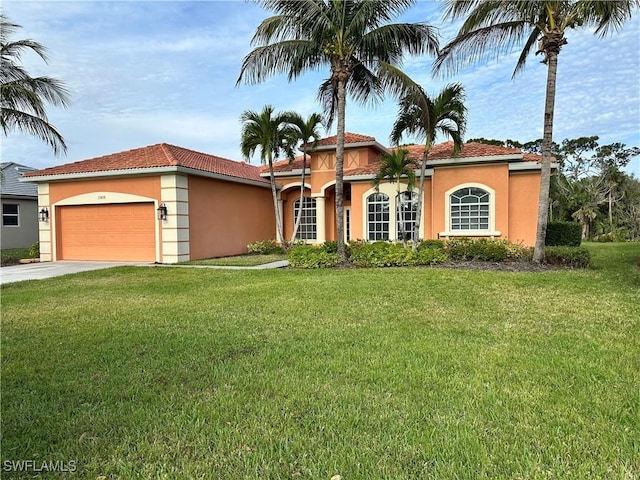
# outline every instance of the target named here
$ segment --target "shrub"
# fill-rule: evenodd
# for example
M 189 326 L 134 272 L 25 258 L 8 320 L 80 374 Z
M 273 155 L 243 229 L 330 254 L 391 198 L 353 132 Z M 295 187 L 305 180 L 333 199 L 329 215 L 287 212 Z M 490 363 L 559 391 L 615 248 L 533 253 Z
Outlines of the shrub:
M 273 240 L 266 240 L 250 243 L 247 247 L 248 253 L 256 255 L 267 255 L 277 253 L 282 253 L 283 251 L 282 247 Z
M 582 228 L 581 224 L 574 222 L 549 222 L 547 226 L 545 245 L 550 246 L 580 246 L 582 237 Z
M 517 261 L 530 261 L 534 250 L 519 243 L 513 243 L 506 239 L 492 239 L 482 238 L 474 239 L 463 237 L 448 240 L 445 244 L 445 249 L 452 260 L 477 260 L 495 262 L 501 262 L 506 260 Z
M 32 258 L 40 258 L 39 242 L 34 242 L 29 249 L 29 257 Z
M 337 241 L 325 241 L 321 246 L 322 249 L 327 253 L 337 253 L 338 249 L 338 245 Z
M 586 248 L 582 247 L 552 246 L 545 249 L 545 260 L 547 264 L 554 265 L 561 265 L 576 268 L 587 268 L 590 264 L 590 253 Z
M 360 243 L 353 245 L 350 259 L 353 264 L 360 267 L 380 267 L 399 266 L 430 265 L 441 263 L 447 260 L 447 256 L 442 248 L 423 246 L 421 249 L 414 251 L 409 247 L 405 248 L 401 243 L 393 243 L 380 241 L 372 243 Z
M 288 259 L 292 267 L 309 269 L 322 268 L 329 268 L 339 264 L 340 262 L 339 256 L 335 253 L 329 253 L 322 247 L 310 245 L 295 245 L 288 251 Z
M 418 243 L 417 248 L 419 250 L 426 248 L 439 248 L 443 250 L 445 249 L 445 241 L 438 239 L 425 239 L 427 240 L 422 240 Z

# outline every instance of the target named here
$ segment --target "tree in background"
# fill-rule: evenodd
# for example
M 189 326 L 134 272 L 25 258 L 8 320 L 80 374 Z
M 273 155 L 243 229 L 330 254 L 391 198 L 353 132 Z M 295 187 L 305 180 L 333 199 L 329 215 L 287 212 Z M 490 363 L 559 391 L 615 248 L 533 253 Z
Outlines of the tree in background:
M 516 45 L 524 45 L 515 67 L 514 76 L 524 68 L 527 58 L 532 52 L 543 55 L 543 61 L 547 66 L 547 73 L 542 150 L 541 175 L 536 241 L 533 260 L 539 263 L 544 260 L 546 228 L 548 219 L 551 170 L 553 119 L 555 107 L 557 63 L 561 48 L 568 43 L 566 36 L 568 29 L 585 28 L 595 28 L 594 33 L 603 37 L 612 29 L 619 29 L 632 15 L 640 2 L 627 0 L 532 0 L 528 1 L 514 0 L 449 0 L 445 8 L 445 18 L 452 20 L 466 18 L 456 37 L 443 48 L 434 66 L 435 71 L 447 68 L 454 72 L 458 66 L 479 60 L 489 53 L 507 53 Z
M 23 40 L 11 41 L 10 38 L 20 26 L 9 21 L 5 15 L 0 14 L 0 121 L 5 137 L 10 132 L 16 131 L 32 135 L 49 144 L 55 154 L 66 153 L 67 149 L 64 139 L 54 126 L 49 123 L 46 110 L 46 103 L 56 106 L 68 107 L 69 97 L 67 90 L 62 82 L 50 77 L 32 77 L 19 63 L 23 54 L 27 51 L 31 51 L 38 55 L 43 61 L 48 62 L 46 48 L 39 43 L 32 40 Z
M 459 83 L 447 85 L 436 97 L 429 97 L 421 87 L 411 88 L 399 102 L 399 111 L 390 136 L 392 144 L 398 145 L 404 135 L 417 136 L 424 140 L 424 149 L 420 165 L 420 174 L 416 220 L 412 237 L 412 248 L 416 250 L 421 220 L 421 214 L 424 192 L 424 184 L 426 173 L 426 165 L 429 152 L 438 134 L 451 138 L 454 144 L 453 153 L 457 154 L 463 145 L 463 137 L 466 127 L 466 115 L 467 111 L 464 105 L 465 96 L 464 87 Z
M 329 122 L 337 114 L 336 157 L 335 166 L 336 176 L 335 193 L 338 254 L 343 262 L 347 261 L 344 239 L 343 176 L 346 96 L 347 90 L 355 100 L 364 103 L 381 96 L 385 90 L 391 90 L 402 75 L 396 75 L 404 53 L 416 54 L 437 53 L 438 45 L 436 30 L 424 23 L 387 23 L 397 17 L 414 4 L 415 0 L 368 1 L 346 0 L 258 0 L 261 6 L 277 14 L 264 20 L 258 27 L 252 41 L 257 47 L 244 58 L 238 80 L 253 84 L 261 82 L 271 75 L 285 73 L 291 82 L 307 71 L 329 66 L 330 76 L 321 86 L 319 95 L 323 102 Z
M 284 152 L 288 158 L 293 159 L 293 146 L 298 142 L 289 125 L 291 114 L 287 112 L 274 113 L 274 107 L 270 105 L 265 105 L 261 113 L 250 110 L 244 111 L 241 116 L 241 152 L 244 158 L 248 160 L 259 150 L 261 163 L 268 165 L 269 169 L 278 241 L 285 247 L 287 246 L 284 235 L 281 214 L 278 201 L 273 162 Z

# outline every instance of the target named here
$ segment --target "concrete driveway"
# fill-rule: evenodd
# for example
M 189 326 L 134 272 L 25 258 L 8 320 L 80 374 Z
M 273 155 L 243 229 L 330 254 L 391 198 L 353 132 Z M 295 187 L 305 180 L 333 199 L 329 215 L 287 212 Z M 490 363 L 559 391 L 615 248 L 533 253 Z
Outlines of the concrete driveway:
M 79 261 L 58 261 L 54 262 L 44 262 L 2 267 L 0 269 L 0 284 L 5 284 L 19 281 L 30 280 L 37 280 L 87 271 L 103 269 L 121 266 L 154 265 L 150 263 L 120 262 Z

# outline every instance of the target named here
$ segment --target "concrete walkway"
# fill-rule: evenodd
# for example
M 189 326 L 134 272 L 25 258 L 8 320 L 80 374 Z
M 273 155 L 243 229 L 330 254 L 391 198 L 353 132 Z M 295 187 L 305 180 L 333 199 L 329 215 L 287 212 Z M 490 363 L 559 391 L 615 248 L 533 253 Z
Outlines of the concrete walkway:
M 185 268 L 205 268 L 212 269 L 255 270 L 279 268 L 283 268 L 289 265 L 289 261 L 284 260 L 255 266 L 224 266 L 202 265 L 184 265 L 158 264 L 135 262 L 110 262 L 88 261 L 67 261 L 45 262 L 8 266 L 0 268 L 0 284 L 6 284 L 20 281 L 45 279 L 63 275 L 122 266 L 135 266 Z
M 278 261 L 260 265 L 252 266 L 227 266 L 205 265 L 195 265 L 173 264 L 158 264 L 155 266 L 161 267 L 184 268 L 194 268 L 217 269 L 245 270 L 256 270 L 269 269 L 284 268 L 289 266 L 289 260 L 282 260 Z
M 0 267 L 0 284 L 4 284 L 28 280 L 38 280 L 50 278 L 63 275 L 122 266 L 139 266 L 144 265 L 149 266 L 154 265 L 149 263 L 131 262 L 111 262 L 89 261 L 58 261 L 54 262 L 43 262 Z

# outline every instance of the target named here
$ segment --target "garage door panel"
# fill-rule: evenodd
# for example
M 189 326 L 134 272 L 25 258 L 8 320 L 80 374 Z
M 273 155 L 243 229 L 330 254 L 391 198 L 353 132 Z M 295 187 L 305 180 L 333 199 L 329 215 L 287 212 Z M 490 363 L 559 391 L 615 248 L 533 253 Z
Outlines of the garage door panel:
M 155 261 L 156 244 L 155 233 L 155 211 L 153 203 L 135 203 L 129 204 L 86 205 L 57 207 L 57 220 L 58 258 L 72 260 Z

